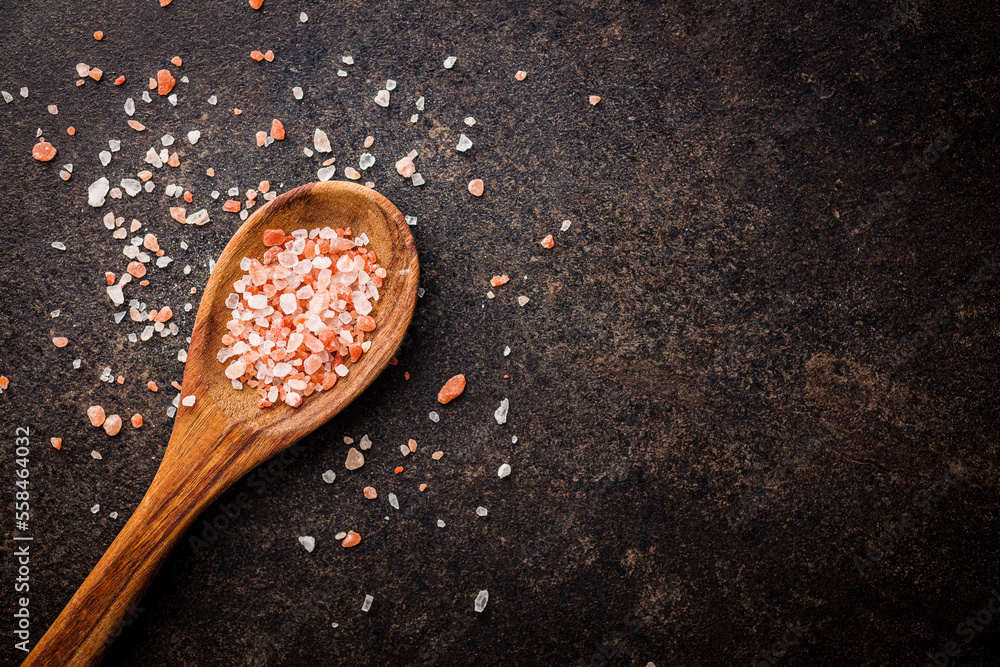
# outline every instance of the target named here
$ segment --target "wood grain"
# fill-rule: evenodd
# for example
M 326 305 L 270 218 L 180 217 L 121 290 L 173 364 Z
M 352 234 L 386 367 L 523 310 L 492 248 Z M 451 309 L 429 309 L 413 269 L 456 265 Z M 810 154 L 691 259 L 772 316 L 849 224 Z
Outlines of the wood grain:
M 416 248 L 403 216 L 386 198 L 361 185 L 345 182 L 310 183 L 285 193 L 255 212 L 238 230 L 224 250 L 208 282 L 197 315 L 185 368 L 182 396 L 196 395 L 194 407 L 179 406 L 167 451 L 147 493 L 116 539 L 24 662 L 25 666 L 97 665 L 125 616 L 139 600 L 168 554 L 199 514 L 240 477 L 332 418 L 362 392 L 384 369 L 402 342 L 415 306 L 419 272 Z M 233 390 L 216 355 L 230 314 L 223 302 L 242 273 L 238 264 L 243 257 L 263 257 L 262 232 L 269 228 L 294 229 L 321 227 L 351 227 L 353 234 L 367 233 L 371 247 L 388 273 L 372 314 L 379 326 L 366 339 L 373 341 L 369 350 L 331 390 L 306 397 L 298 409 L 279 403 L 262 411 L 256 407 L 257 392 Z

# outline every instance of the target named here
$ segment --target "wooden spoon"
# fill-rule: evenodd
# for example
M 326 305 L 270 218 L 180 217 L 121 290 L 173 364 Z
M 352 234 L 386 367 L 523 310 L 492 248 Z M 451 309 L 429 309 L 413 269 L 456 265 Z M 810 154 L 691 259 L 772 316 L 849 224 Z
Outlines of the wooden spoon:
M 182 396 L 196 396 L 193 407 L 179 406 L 166 453 L 147 493 L 116 539 L 24 662 L 24 666 L 97 664 L 127 615 L 140 598 L 169 553 L 198 515 L 241 476 L 326 422 L 350 403 L 381 373 L 396 352 L 409 325 L 415 305 L 419 268 L 415 244 L 402 215 L 387 199 L 367 187 L 345 182 L 318 182 L 302 186 L 280 196 L 254 213 L 230 240 L 213 271 L 198 310 L 185 369 Z M 224 374 L 225 365 L 216 358 L 230 313 L 223 303 L 242 272 L 239 267 L 242 257 L 263 257 L 262 232 L 272 227 L 290 231 L 326 226 L 351 229 L 353 234 L 367 233 L 378 260 L 388 273 L 372 314 L 379 325 L 369 337 L 371 348 L 332 389 L 306 397 L 298 409 L 279 403 L 266 409 L 256 408 L 257 393 L 250 388 L 236 392 Z

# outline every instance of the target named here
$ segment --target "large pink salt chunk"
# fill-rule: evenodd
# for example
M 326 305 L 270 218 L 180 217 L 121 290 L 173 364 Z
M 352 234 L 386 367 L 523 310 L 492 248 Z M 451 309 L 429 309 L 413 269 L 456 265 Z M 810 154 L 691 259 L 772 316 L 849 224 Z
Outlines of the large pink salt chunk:
M 319 356 L 315 354 L 313 354 L 306 358 L 303 364 L 303 368 L 306 374 L 311 375 L 317 371 L 322 366 L 323 362 Z

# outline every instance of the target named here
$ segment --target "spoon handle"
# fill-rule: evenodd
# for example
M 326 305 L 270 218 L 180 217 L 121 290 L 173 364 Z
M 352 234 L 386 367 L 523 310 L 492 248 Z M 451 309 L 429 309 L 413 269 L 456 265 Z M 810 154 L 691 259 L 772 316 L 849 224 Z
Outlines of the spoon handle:
M 203 447 L 208 439 L 222 441 L 226 434 L 211 436 L 185 428 L 182 434 L 175 433 L 164 459 L 147 493 L 122 530 L 63 610 L 22 664 L 22 667 L 53 666 L 89 666 L 98 664 L 171 550 L 182 537 L 195 518 L 239 476 L 220 474 L 232 460 L 224 461 L 211 457 L 198 463 L 183 454 L 192 451 L 193 440 Z

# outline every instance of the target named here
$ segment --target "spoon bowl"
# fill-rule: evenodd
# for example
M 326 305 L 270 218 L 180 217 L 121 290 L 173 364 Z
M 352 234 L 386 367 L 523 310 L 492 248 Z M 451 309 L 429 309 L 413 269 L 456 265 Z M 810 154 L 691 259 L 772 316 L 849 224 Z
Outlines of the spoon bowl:
M 350 403 L 382 372 L 397 350 L 410 323 L 416 300 L 419 268 L 415 245 L 403 216 L 384 196 L 358 184 L 332 181 L 307 184 L 283 194 L 259 209 L 242 225 L 224 249 L 205 288 L 192 333 L 181 393 L 182 397 L 195 396 L 194 406 L 179 405 L 167 450 L 147 493 L 118 536 L 41 640 L 29 654 L 23 665 L 96 665 L 170 551 L 201 512 L 246 473 L 329 420 Z M 257 407 L 257 393 L 249 388 L 237 392 L 224 374 L 225 365 L 216 359 L 231 311 L 224 304 L 234 282 L 245 273 L 238 267 L 243 257 L 261 258 L 266 250 L 262 238 L 265 229 L 311 229 L 325 226 L 351 229 L 354 235 L 365 233 L 387 275 L 372 314 L 379 326 L 365 338 L 373 343 L 367 351 L 331 389 L 307 396 L 296 409 L 280 402 L 263 410 Z

